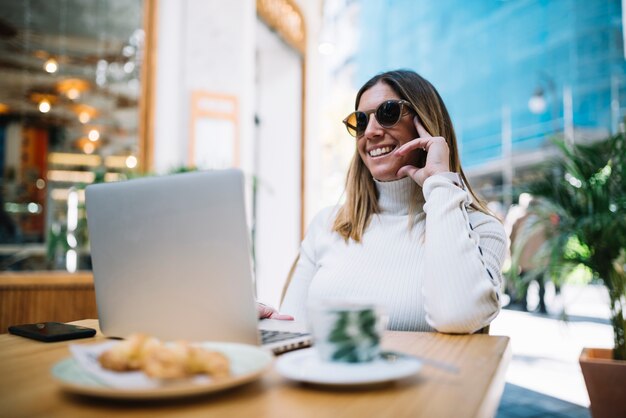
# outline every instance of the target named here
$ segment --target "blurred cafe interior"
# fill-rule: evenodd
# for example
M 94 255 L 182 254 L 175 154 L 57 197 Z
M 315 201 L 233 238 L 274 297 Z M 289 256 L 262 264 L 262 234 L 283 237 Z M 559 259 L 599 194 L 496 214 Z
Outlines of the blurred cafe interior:
M 276 303 L 301 239 L 311 199 L 306 192 L 318 180 L 306 174 L 318 151 L 307 152 L 307 138 L 312 135 L 316 93 L 313 87 L 317 54 L 306 54 L 314 46 L 306 35 L 320 24 L 321 3 L 285 0 L 188 1 L 158 0 L 36 0 L 20 1 L 0 0 L 0 154 L 2 227 L 0 237 L 2 333 L 10 323 L 39 321 L 52 316 L 43 309 L 67 309 L 54 315 L 57 321 L 96 316 L 83 191 L 88 184 L 199 169 L 238 167 L 244 170 L 258 295 L 270 303 Z M 77 304 L 76 291 L 89 295 Z

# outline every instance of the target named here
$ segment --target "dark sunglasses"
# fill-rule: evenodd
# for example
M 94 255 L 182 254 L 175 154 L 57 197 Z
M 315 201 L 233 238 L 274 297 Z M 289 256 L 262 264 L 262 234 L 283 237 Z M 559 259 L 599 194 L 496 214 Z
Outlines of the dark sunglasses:
M 405 108 L 413 110 L 411 103 L 405 100 L 387 100 L 379 105 L 375 110 L 365 111 L 356 111 L 347 116 L 343 121 L 350 135 L 354 137 L 359 137 L 363 135 L 368 125 L 371 113 L 375 114 L 376 121 L 384 128 L 390 128 L 399 122 L 402 116 L 406 115 Z

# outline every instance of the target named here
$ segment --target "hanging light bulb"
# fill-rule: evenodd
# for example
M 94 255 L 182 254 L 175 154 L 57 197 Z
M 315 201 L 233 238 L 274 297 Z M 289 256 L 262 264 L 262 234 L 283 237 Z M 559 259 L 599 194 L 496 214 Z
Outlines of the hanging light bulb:
M 126 166 L 131 169 L 136 167 L 138 162 L 137 158 L 135 156 L 131 155 L 130 155 L 126 158 L 125 162 Z
M 127 61 L 123 66 L 124 72 L 126 72 L 128 74 L 132 73 L 135 68 L 135 64 L 131 61 Z
M 53 73 L 57 72 L 58 68 L 58 65 L 57 60 L 51 57 L 46 60 L 43 67 L 45 71 L 52 74 Z
M 100 134 L 98 130 L 97 129 L 93 129 L 89 131 L 88 136 L 89 140 L 93 142 L 95 142 L 99 140 L 100 138 Z
M 85 124 L 89 122 L 91 118 L 89 112 L 85 111 L 81 111 L 78 116 L 79 120 L 82 124 Z
M 331 14 L 329 11 L 330 7 L 328 4 L 324 4 L 323 16 L 318 46 L 318 52 L 323 55 L 331 55 L 335 52 L 336 48 L 335 35 L 335 27 L 333 23 L 330 18 Z
M 91 154 L 94 152 L 95 148 L 94 144 L 90 142 L 86 142 L 83 146 L 83 150 L 85 153 L 86 154 Z
M 51 104 L 49 100 L 47 99 L 43 99 L 39 102 L 38 107 L 38 108 L 41 113 L 48 113 L 51 109 Z
M 530 111 L 535 114 L 540 114 L 546 111 L 547 105 L 545 94 L 542 88 L 538 87 L 535 91 L 531 97 L 528 102 L 528 106 Z
M 66 78 L 57 82 L 55 87 L 58 93 L 64 95 L 71 100 L 75 100 L 79 98 L 83 92 L 87 92 L 90 88 L 90 84 L 86 80 L 79 78 Z
M 78 103 L 70 106 L 71 110 L 75 113 L 80 123 L 84 124 L 88 123 L 98 116 L 98 111 L 93 107 L 82 103 Z
M 69 99 L 71 100 L 75 100 L 80 97 L 80 92 L 78 89 L 74 88 L 70 89 L 69 89 L 66 94 Z

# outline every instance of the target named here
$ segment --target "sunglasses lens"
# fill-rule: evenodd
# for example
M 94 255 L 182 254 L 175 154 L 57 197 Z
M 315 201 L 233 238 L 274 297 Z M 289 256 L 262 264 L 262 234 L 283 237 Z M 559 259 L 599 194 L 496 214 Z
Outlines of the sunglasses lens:
M 350 135 L 356 137 L 357 133 L 356 128 L 357 128 L 356 117 L 356 113 L 351 113 L 344 121 L 344 123 Z
M 380 125 L 384 127 L 390 127 L 396 124 L 400 120 L 402 108 L 401 104 L 397 101 L 388 101 L 381 104 L 378 108 L 376 112 L 376 118 Z
M 367 128 L 369 118 L 367 114 L 363 112 L 355 112 L 356 126 L 356 132 L 359 136 L 363 134 Z
M 351 135 L 355 137 L 360 136 L 363 134 L 367 127 L 368 121 L 368 117 L 366 113 L 362 112 L 353 112 L 348 116 L 344 122 L 349 133 Z

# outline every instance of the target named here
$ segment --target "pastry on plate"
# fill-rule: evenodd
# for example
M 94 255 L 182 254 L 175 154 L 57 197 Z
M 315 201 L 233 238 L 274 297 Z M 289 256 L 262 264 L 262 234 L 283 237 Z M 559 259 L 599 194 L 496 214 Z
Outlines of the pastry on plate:
M 126 340 L 115 345 L 100 355 L 99 362 L 103 368 L 118 372 L 140 370 L 150 377 L 161 379 L 176 379 L 189 377 L 199 374 L 206 374 L 215 378 L 226 377 L 230 375 L 230 361 L 223 353 L 207 350 L 201 347 L 195 346 L 183 341 L 164 343 L 155 338 L 140 334 L 134 334 Z

